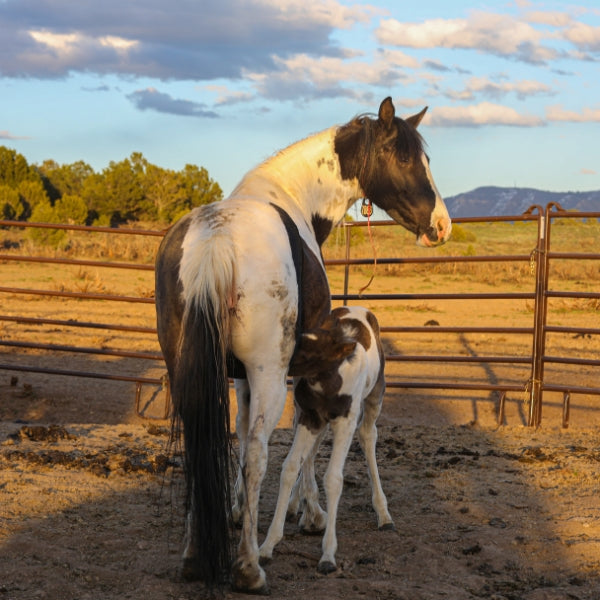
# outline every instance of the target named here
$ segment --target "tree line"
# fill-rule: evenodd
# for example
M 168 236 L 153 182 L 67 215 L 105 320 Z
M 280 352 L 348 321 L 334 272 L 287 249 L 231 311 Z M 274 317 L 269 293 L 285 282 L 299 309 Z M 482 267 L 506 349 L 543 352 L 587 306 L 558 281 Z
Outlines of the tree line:
M 112 162 L 100 172 L 95 172 L 91 166 L 82 161 L 61 165 L 52 160 L 46 160 L 40 165 L 29 165 L 24 156 L 11 149 L 0 146 L 0 218 L 8 220 L 114 226 L 132 221 L 150 221 L 169 225 L 194 207 L 222 199 L 222 191 L 219 185 L 210 178 L 207 169 L 188 164 L 179 172 L 151 164 L 138 152 L 119 162 Z

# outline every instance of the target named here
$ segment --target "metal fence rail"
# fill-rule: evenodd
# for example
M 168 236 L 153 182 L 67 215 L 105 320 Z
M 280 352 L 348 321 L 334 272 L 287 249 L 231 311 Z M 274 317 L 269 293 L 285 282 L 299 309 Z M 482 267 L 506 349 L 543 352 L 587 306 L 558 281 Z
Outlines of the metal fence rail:
M 345 258 L 326 260 L 326 267 L 344 266 L 343 293 L 331 295 L 334 302 L 358 302 L 368 305 L 374 302 L 425 300 L 453 301 L 472 300 L 528 300 L 534 303 L 533 324 L 527 327 L 461 327 L 394 326 L 382 327 L 382 332 L 392 334 L 475 334 L 526 335 L 530 340 L 531 350 L 523 355 L 512 356 L 416 355 L 388 353 L 386 360 L 390 363 L 398 363 L 499 364 L 529 367 L 530 375 L 523 384 L 492 382 L 465 382 L 392 380 L 387 384 L 389 388 L 489 391 L 499 392 L 498 422 L 503 423 L 505 397 L 508 392 L 526 392 L 529 402 L 528 425 L 537 426 L 541 423 L 544 390 L 563 393 L 563 426 L 568 426 L 571 394 L 600 395 L 600 387 L 582 386 L 577 381 L 556 383 L 545 381 L 544 366 L 551 363 L 596 367 L 600 366 L 600 360 L 567 356 L 550 356 L 545 353 L 547 333 L 566 334 L 600 335 L 599 327 L 567 327 L 548 324 L 548 298 L 588 299 L 600 301 L 600 293 L 549 290 L 549 272 L 555 260 L 599 261 L 600 254 L 551 252 L 552 222 L 557 219 L 600 219 L 600 213 L 574 213 L 564 211 L 553 202 L 544 209 L 539 206 L 531 207 L 525 214 L 515 216 L 455 219 L 456 223 L 490 223 L 528 221 L 537 223 L 537 238 L 531 254 L 476 256 L 443 256 L 369 259 L 351 257 L 351 232 L 368 224 L 359 222 L 344 223 Z M 518 263 L 530 265 L 535 275 L 531 291 L 521 292 L 469 293 L 351 294 L 349 290 L 350 267 L 374 265 L 421 265 L 479 263 Z M 0 346 L 56 353 L 78 353 L 131 358 L 152 361 L 155 366 L 165 367 L 160 352 L 14 340 L 0 339 Z M 153 323 L 142 326 L 91 321 L 80 321 L 5 314 L 0 307 L 0 321 L 22 325 L 67 327 L 148 335 L 149 344 L 156 343 L 156 330 Z M 141 377 L 135 373 L 127 374 L 106 373 L 28 365 L 25 354 L 17 365 L 0 361 L 0 370 L 105 379 L 136 383 L 136 407 L 138 405 L 142 385 L 165 385 L 165 377 Z M 31 288 L 0 285 L 0 296 L 42 296 L 89 301 L 153 304 L 153 298 L 137 296 Z M 5 252 L 0 254 L 0 263 L 33 263 L 152 272 L 153 264 L 23 255 Z M 39 228 L 61 229 L 119 236 L 146 236 L 159 238 L 164 235 L 163 231 L 0 221 L 0 227 Z M 370 222 L 370 227 L 389 226 L 392 221 Z

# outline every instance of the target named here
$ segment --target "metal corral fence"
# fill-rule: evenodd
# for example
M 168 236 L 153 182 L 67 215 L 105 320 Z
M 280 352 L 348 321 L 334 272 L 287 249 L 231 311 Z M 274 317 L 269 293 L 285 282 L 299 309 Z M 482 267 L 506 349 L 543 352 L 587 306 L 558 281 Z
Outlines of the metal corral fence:
M 517 327 L 441 326 L 436 322 L 418 326 L 382 326 L 382 333 L 427 335 L 448 334 L 478 334 L 526 336 L 529 341 L 528 353 L 517 355 L 483 355 L 469 353 L 434 355 L 387 352 L 387 363 L 456 364 L 457 376 L 444 381 L 388 378 L 387 388 L 444 390 L 487 391 L 499 393 L 498 424 L 503 423 L 506 393 L 513 392 L 526 395 L 528 402 L 527 422 L 531 427 L 541 424 L 544 391 L 557 392 L 563 394 L 562 425 L 568 427 L 571 394 L 600 395 L 600 386 L 582 386 L 575 376 L 573 381 L 549 382 L 545 377 L 545 366 L 552 364 L 572 365 L 598 370 L 600 359 L 546 354 L 546 341 L 549 333 L 586 337 L 600 335 L 598 318 L 588 327 L 573 327 L 548 324 L 548 299 L 586 299 L 600 311 L 600 292 L 557 291 L 549 289 L 549 272 L 555 261 L 600 261 L 600 253 L 553 252 L 551 245 L 552 223 L 564 219 L 600 219 L 600 213 L 567 212 L 554 202 L 544 208 L 535 204 L 524 214 L 515 216 L 455 219 L 454 223 L 513 223 L 525 221 L 537 223 L 537 235 L 531 252 L 526 254 L 458 256 L 435 255 L 400 258 L 352 258 L 352 232 L 368 225 L 363 222 L 346 222 L 341 226 L 345 240 L 345 258 L 325 261 L 328 268 L 343 268 L 343 293 L 331 295 L 334 303 L 358 302 L 367 306 L 375 303 L 405 301 L 453 301 L 524 300 L 533 304 L 531 325 Z M 348 293 L 351 267 L 409 265 L 430 265 L 495 262 L 504 264 L 517 263 L 531 265 L 531 291 L 480 293 Z M 32 364 L 25 352 L 18 362 L 0 362 L 0 370 L 103 379 L 136 383 L 136 408 L 138 412 L 142 385 L 162 386 L 166 390 L 164 418 L 170 409 L 166 376 L 146 377 L 134 372 L 130 374 L 88 371 Z M 57 327 L 79 328 L 148 336 L 148 347 L 156 347 L 156 331 L 153 318 L 144 326 L 102 322 L 8 314 L 0 307 L 0 321 L 42 328 Z M 58 354 L 85 354 L 147 360 L 164 370 L 161 352 L 36 342 L 16 339 L 0 339 L 0 346 Z M 29 298 L 37 296 L 131 304 L 153 305 L 153 295 L 136 296 L 102 293 L 87 290 L 77 291 L 4 286 L 0 277 L 0 295 Z M 153 264 L 29 256 L 0 250 L 0 264 L 10 261 L 25 265 L 30 263 L 153 272 Z M 528 373 L 524 381 L 485 381 L 465 382 L 458 374 L 465 364 L 492 365 L 517 365 Z M 0 221 L 2 228 L 47 228 L 106 234 L 111 239 L 121 236 L 143 236 L 161 238 L 165 232 L 159 231 Z M 368 224 L 373 228 L 392 225 L 391 221 L 375 221 Z

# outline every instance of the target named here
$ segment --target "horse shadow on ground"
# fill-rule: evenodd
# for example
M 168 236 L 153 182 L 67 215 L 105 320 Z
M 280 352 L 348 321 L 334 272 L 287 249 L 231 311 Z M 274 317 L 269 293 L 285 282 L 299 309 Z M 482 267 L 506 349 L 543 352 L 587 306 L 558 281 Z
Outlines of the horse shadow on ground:
M 396 532 L 377 532 L 364 458 L 357 441 L 349 449 L 338 519 L 338 571 L 324 577 L 315 570 L 320 556 L 320 538 L 301 535 L 295 522 L 286 523 L 285 536 L 266 569 L 274 600 L 305 593 L 334 600 L 368 597 L 401 600 L 493 598 L 497 600 L 594 599 L 600 586 L 600 512 L 596 500 L 596 470 L 600 449 L 592 431 L 536 431 L 520 426 L 496 427 L 479 423 L 497 406 L 491 397 L 480 397 L 388 390 L 379 426 L 378 461 Z M 32 380 L 34 396 L 20 398 L 8 380 L 1 381 L 3 401 L 12 390 L 0 435 L 0 501 L 5 512 L 0 528 L 0 591 L 8 598 L 97 598 L 192 599 L 207 595 L 201 583 L 184 583 L 178 575 L 183 531 L 183 479 L 176 463 L 164 474 L 150 468 L 166 450 L 166 439 L 154 444 L 145 421 L 132 414 L 133 399 L 120 382 L 101 385 L 87 381 L 61 396 L 61 388 L 43 388 L 44 379 Z M 293 437 L 290 429 L 277 429 L 270 443 L 270 461 L 261 498 L 259 541 L 263 540 L 275 507 L 280 468 Z M 52 440 L 9 442 L 25 416 L 30 423 L 85 423 L 65 452 L 78 458 L 68 465 Z M 316 464 L 319 477 L 325 470 L 332 441 L 326 437 Z M 492 367 L 485 370 L 489 382 L 499 381 Z M 92 456 L 107 456 L 102 469 Z M 225 598 L 244 597 L 226 590 Z M 86 406 L 95 401 L 91 417 Z M 101 429 L 103 438 L 94 440 L 95 433 Z M 111 408 L 101 413 L 107 398 Z

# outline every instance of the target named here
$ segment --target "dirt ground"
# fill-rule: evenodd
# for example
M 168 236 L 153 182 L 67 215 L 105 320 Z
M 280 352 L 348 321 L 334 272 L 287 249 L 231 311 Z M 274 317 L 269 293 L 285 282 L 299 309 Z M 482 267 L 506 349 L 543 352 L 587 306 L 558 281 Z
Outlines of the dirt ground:
M 296 523 L 287 523 L 284 537 L 266 570 L 273 600 L 307 597 L 340 600 L 364 598 L 383 600 L 600 600 L 599 397 L 573 396 L 569 429 L 561 429 L 562 395 L 545 394 L 542 427 L 529 429 L 524 393 L 508 394 L 503 427 L 496 424 L 499 396 L 496 392 L 404 389 L 389 386 L 379 424 L 378 463 L 396 532 L 378 532 L 371 504 L 366 466 L 357 442 L 350 447 L 338 520 L 338 571 L 326 576 L 317 573 L 321 539 L 300 535 Z M 0 369 L 0 600 L 166 600 L 194 600 L 208 597 L 201 584 L 183 582 L 179 576 L 183 527 L 181 458 L 169 452 L 169 422 L 141 417 L 135 411 L 135 385 L 114 381 L 27 373 Z M 372 305 L 382 325 L 422 326 L 433 319 L 442 326 L 531 326 L 533 313 L 529 300 L 488 302 L 474 300 L 458 305 L 434 301 Z M 532 338 L 519 334 L 433 334 L 429 336 L 408 334 L 385 341 L 387 351 L 400 357 L 413 354 L 477 356 L 529 356 Z M 61 272 L 2 264 L 3 285 L 147 296 L 152 292 L 152 274 L 102 276 L 89 269 Z M 2 312 L 9 315 L 151 326 L 155 320 L 152 305 L 140 305 L 134 308 L 45 298 L 23 300 L 18 295 L 2 297 Z M 525 385 L 529 375 L 528 364 L 485 363 L 481 364 L 405 363 L 399 361 L 389 365 L 390 382 L 445 382 Z M 134 340 L 131 334 L 53 325 L 43 331 L 30 323 L 0 323 L 1 340 L 57 344 L 67 340 L 82 347 L 157 350 L 156 340 Z M 165 370 L 131 358 L 32 352 L 2 347 L 1 363 L 157 377 Z M 264 483 L 259 526 L 260 541 L 265 536 L 275 505 L 280 467 L 291 441 L 289 401 L 287 410 L 271 441 L 269 469 Z M 436 278 L 414 276 L 402 279 L 404 291 L 500 291 L 497 282 L 449 275 Z M 599 357 L 600 337 L 548 334 L 549 355 Z M 598 310 L 558 299 L 551 308 L 553 325 L 597 327 Z M 598 372 L 594 367 L 547 364 L 546 381 L 598 387 Z M 145 417 L 162 415 L 165 392 L 144 388 L 140 406 Z M 372 293 L 395 291 L 396 280 L 379 275 L 372 286 Z M 330 447 L 326 440 L 318 460 L 318 475 L 324 472 Z M 573 283 L 585 292 L 593 288 L 597 278 Z M 534 279 L 528 278 L 516 291 L 529 291 Z M 362 286 L 369 278 L 361 274 L 354 279 Z M 225 598 L 245 598 L 226 589 Z
M 600 448 L 597 413 L 592 406 L 573 406 L 574 424 L 562 430 L 551 407 L 540 430 L 531 430 L 512 418 L 507 426 L 495 426 L 495 400 L 485 397 L 443 397 L 412 391 L 389 390 L 379 426 L 378 462 L 396 532 L 378 532 L 371 504 L 366 467 L 358 444 L 354 442 L 348 457 L 338 523 L 338 571 L 324 577 L 315 570 L 320 554 L 320 537 L 301 536 L 295 523 L 286 523 L 286 534 L 267 570 L 273 600 L 310 596 L 329 599 L 370 598 L 386 600 L 464 599 L 551 600 L 600 598 L 600 502 L 597 497 Z M 203 585 L 183 582 L 178 574 L 183 522 L 181 503 L 183 489 L 178 457 L 168 453 L 168 421 L 142 419 L 133 410 L 134 389 L 121 383 L 37 376 L 0 374 L 0 598 L 8 600 L 42 599 L 99 600 L 131 598 L 149 600 L 207 598 Z M 291 439 L 288 410 L 271 441 L 269 470 L 264 484 L 259 530 L 263 538 L 275 506 L 279 469 Z M 330 447 L 326 439 L 317 469 L 323 473 Z M 94 411 L 88 410 L 95 393 L 102 395 Z M 246 597 L 226 590 L 225 598 Z

